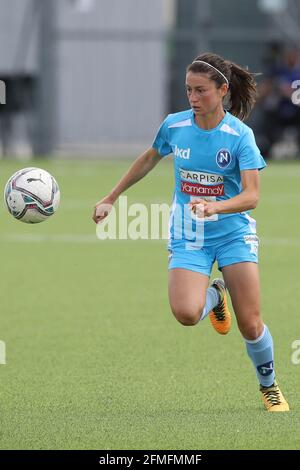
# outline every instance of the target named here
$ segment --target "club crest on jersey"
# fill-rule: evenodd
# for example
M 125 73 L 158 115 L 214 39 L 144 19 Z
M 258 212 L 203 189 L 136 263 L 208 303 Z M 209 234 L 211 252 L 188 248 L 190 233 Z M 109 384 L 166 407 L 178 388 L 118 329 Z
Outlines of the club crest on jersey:
M 219 167 L 223 169 L 224 169 L 229 166 L 232 160 L 231 154 L 230 153 L 228 149 L 223 148 L 219 150 L 216 155 L 216 162 Z

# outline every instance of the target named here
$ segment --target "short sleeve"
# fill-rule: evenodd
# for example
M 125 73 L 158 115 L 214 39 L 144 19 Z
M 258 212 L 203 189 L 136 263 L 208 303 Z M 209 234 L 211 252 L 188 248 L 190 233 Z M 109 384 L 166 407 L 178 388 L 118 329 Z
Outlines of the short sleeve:
M 238 147 L 237 156 L 239 162 L 239 166 L 240 170 L 255 169 L 262 170 L 266 165 L 265 161 L 260 152 L 259 148 L 257 147 L 254 135 L 252 129 L 248 128 L 242 137 Z
M 156 149 L 159 154 L 164 157 L 165 156 L 169 155 L 173 151 L 168 140 L 168 124 L 167 119 L 169 118 L 166 118 L 163 122 L 158 131 L 154 141 L 152 145 L 152 147 Z

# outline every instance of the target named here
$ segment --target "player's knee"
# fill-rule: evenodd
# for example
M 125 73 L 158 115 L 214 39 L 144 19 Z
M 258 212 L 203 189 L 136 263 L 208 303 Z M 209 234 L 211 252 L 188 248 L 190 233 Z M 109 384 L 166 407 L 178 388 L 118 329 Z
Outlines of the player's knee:
M 193 326 L 197 324 L 199 320 L 199 316 L 185 316 L 187 315 L 177 318 L 177 320 L 184 326 Z
M 258 312 L 258 315 L 252 316 L 248 318 L 246 322 L 243 322 L 239 324 L 239 328 L 244 338 L 251 340 L 254 340 L 258 338 L 261 334 L 263 330 L 263 323 Z
M 177 307 L 171 306 L 172 310 L 173 313 L 175 317 L 182 325 L 187 326 L 192 326 L 196 325 L 199 321 L 203 308 L 198 309 L 193 306 L 189 307 L 185 306 L 184 307 L 176 306 Z

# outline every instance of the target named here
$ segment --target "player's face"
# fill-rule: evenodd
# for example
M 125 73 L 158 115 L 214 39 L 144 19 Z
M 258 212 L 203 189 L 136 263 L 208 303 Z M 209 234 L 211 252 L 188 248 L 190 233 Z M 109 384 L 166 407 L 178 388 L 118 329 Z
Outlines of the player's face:
M 219 88 L 216 87 L 216 82 L 210 79 L 208 75 L 204 73 L 198 73 L 188 72 L 186 76 L 186 89 L 189 102 L 191 107 L 194 111 L 195 115 L 199 115 L 204 116 L 212 113 L 222 106 L 222 100 L 227 92 L 228 88 L 226 84 L 224 84 Z

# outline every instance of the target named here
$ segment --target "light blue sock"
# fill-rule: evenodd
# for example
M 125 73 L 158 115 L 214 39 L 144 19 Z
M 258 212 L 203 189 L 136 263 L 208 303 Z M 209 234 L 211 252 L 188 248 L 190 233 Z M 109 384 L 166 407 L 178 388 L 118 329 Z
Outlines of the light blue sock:
M 209 313 L 219 302 L 219 295 L 217 290 L 213 287 L 209 287 L 206 292 L 206 303 L 201 316 L 200 320 L 203 320 Z
M 262 333 L 258 338 L 254 340 L 250 340 L 244 339 L 246 344 L 247 352 L 255 368 L 257 377 L 261 385 L 267 387 L 271 386 L 274 382 L 275 378 L 274 367 L 274 359 L 273 340 L 271 335 L 266 325 L 264 325 L 264 329 Z

